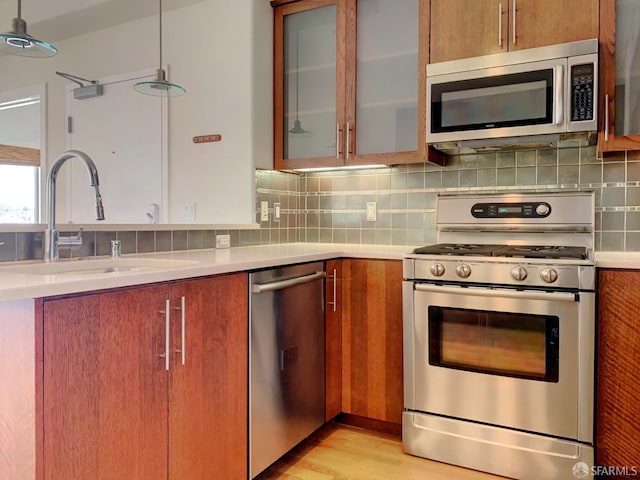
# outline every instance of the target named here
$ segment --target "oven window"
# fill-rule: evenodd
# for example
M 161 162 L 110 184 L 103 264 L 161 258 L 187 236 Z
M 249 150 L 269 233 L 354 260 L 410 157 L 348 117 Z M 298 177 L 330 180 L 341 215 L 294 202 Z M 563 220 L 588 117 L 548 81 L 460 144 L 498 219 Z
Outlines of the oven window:
M 429 315 L 429 363 L 433 365 L 476 372 L 551 382 L 558 382 L 559 332 L 559 320 L 557 316 L 532 315 L 430 306 L 428 311 Z

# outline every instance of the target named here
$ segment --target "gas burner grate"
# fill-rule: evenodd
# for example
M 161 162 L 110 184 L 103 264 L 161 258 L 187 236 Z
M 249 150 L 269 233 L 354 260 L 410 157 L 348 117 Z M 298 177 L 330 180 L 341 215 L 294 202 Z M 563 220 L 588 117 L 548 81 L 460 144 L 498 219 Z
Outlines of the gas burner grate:
M 574 259 L 583 260 L 588 259 L 588 252 L 585 247 L 569 246 L 518 245 L 474 244 L 441 243 L 417 248 L 413 250 L 413 254 L 438 255 L 475 256 L 498 257 L 529 258 L 558 259 Z
M 466 244 L 442 243 L 421 247 L 414 249 L 413 254 L 447 255 L 478 256 L 492 256 L 492 253 L 495 249 L 500 247 L 500 245 Z
M 550 246 L 528 245 L 520 245 L 516 246 L 512 245 L 510 246 L 505 246 L 493 252 L 493 256 L 508 257 L 535 258 L 556 259 L 576 259 L 583 260 L 588 258 L 588 253 L 586 247 L 568 246 Z

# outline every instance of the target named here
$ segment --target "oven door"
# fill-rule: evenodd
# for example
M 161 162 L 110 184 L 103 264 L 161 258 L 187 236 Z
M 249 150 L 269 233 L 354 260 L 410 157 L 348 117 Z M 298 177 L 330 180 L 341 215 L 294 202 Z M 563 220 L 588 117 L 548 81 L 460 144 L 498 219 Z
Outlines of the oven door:
M 446 286 L 406 282 L 405 306 L 411 309 L 412 320 L 405 319 L 405 361 L 414 363 L 407 371 L 406 408 L 413 410 L 591 442 L 593 433 L 594 315 L 594 292 L 580 293 L 526 291 L 504 288 Z

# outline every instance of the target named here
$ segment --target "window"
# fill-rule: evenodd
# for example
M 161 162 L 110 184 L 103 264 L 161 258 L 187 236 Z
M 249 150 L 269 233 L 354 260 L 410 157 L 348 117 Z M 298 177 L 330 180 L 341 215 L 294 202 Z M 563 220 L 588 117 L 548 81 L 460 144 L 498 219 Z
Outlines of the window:
M 39 183 L 40 167 L 25 165 L 14 165 L 0 164 L 0 223 L 38 223 Z

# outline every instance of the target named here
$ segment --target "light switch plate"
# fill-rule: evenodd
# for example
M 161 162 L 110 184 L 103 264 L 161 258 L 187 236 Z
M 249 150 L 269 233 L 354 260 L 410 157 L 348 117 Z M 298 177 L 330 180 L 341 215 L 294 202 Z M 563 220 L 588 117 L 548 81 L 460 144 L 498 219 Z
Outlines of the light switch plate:
M 280 210 L 280 203 L 277 203 L 277 202 L 273 204 L 273 221 L 275 222 L 279 222 L 280 220 L 281 213 Z
M 195 219 L 195 209 L 196 207 L 195 202 L 188 202 L 182 205 L 182 220 L 190 221 L 194 221 Z

